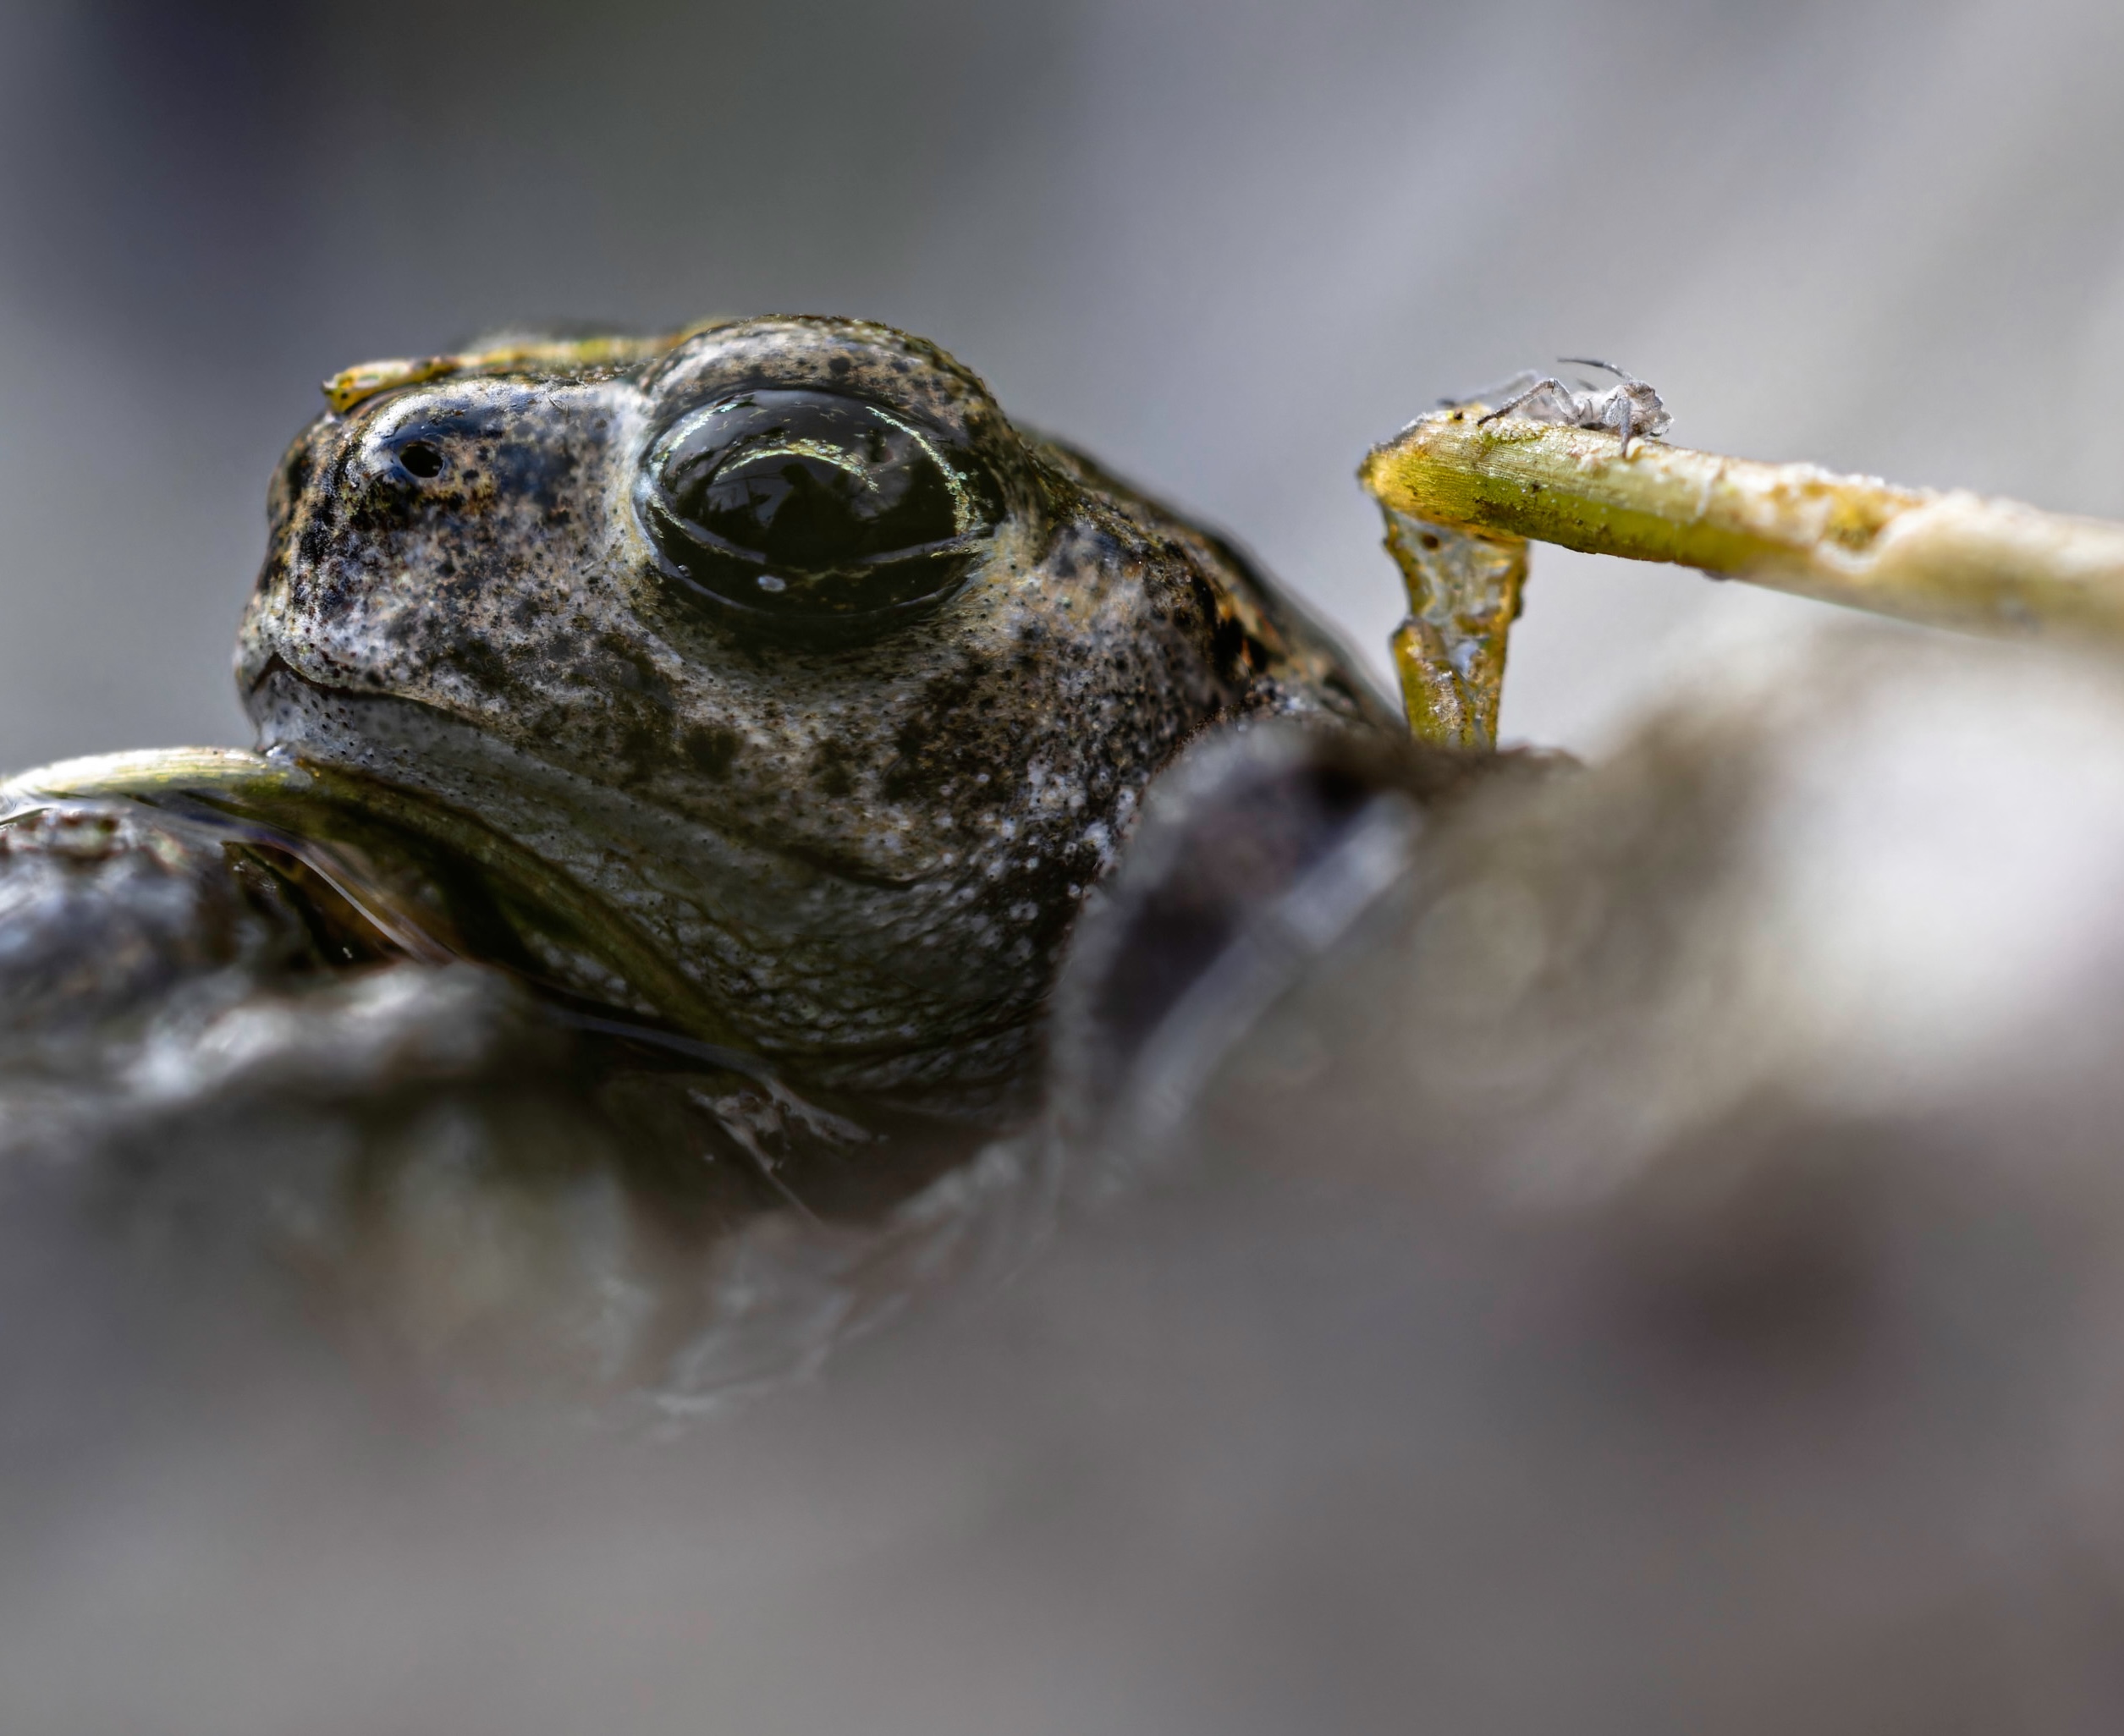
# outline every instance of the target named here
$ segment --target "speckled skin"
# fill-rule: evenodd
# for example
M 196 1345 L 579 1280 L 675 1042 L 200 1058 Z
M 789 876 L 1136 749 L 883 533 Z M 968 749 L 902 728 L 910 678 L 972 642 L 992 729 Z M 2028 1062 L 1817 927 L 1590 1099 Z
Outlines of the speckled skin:
M 937 348 L 883 327 L 839 319 L 778 316 L 723 324 L 636 366 L 474 371 L 384 392 L 318 420 L 295 441 L 272 487 L 271 549 L 241 633 L 238 676 L 263 744 L 378 776 L 471 812 L 619 906 L 712 994 L 734 1036 L 801 1081 L 982 1118 L 1022 1101 L 1040 1008 L 1070 921 L 1125 834 L 1146 782 L 1206 726 L 1255 714 L 1309 714 L 1393 730 L 1397 722 L 1329 641 L 1221 544 L 1060 448 L 1015 429 L 976 376 Z M 735 390 L 824 387 L 912 415 L 962 438 L 995 480 L 1004 508 L 967 584 L 933 613 L 830 646 L 759 639 L 691 602 L 663 567 L 636 506 L 636 476 L 652 440 L 684 413 Z M 625 1002 L 629 990 L 582 959 L 552 957 L 547 968 L 586 993 Z M 441 450 L 439 474 L 415 478 L 393 456 L 412 437 Z

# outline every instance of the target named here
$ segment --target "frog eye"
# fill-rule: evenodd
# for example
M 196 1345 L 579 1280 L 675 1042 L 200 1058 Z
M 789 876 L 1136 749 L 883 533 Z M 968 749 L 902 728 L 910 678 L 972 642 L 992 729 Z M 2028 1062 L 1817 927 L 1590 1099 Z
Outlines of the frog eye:
M 655 543 L 683 585 L 741 622 L 803 629 L 841 624 L 876 626 L 942 602 L 959 586 L 980 557 L 997 515 L 993 484 L 979 464 L 951 437 L 904 415 L 861 400 L 812 390 L 758 390 L 710 404 L 682 418 L 652 446 L 639 489 L 643 518 Z

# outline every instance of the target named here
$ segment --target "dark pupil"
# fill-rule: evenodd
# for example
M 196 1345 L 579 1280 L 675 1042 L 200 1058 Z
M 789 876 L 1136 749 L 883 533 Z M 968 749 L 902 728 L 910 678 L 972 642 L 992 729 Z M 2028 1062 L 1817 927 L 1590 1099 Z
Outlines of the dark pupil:
M 782 617 L 844 618 L 902 607 L 939 596 L 964 575 L 977 552 L 971 544 L 993 518 L 979 471 L 941 435 L 858 400 L 801 391 L 760 391 L 695 413 L 658 444 L 647 480 L 650 528 L 666 555 L 707 594 L 737 608 Z
M 889 427 L 862 406 L 802 405 L 788 413 L 731 411 L 729 419 L 742 419 L 737 438 L 674 477 L 674 502 L 683 515 L 736 546 L 762 553 L 771 560 L 811 569 L 949 539 L 958 531 L 951 491 L 939 466 L 905 431 Z

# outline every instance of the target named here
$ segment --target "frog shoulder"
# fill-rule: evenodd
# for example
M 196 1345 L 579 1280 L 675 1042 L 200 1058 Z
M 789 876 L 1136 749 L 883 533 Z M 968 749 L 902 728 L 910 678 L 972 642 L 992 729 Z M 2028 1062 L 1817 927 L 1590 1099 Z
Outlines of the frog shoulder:
M 1135 532 L 1179 552 L 1203 596 L 1219 658 L 1245 695 L 1238 709 L 1257 716 L 1321 717 L 1399 736 L 1406 728 L 1398 708 L 1373 688 L 1334 633 L 1270 575 L 1255 556 L 1230 536 L 1189 517 L 1064 442 L 1046 439 L 1032 442 L 1039 459 L 1110 510 Z

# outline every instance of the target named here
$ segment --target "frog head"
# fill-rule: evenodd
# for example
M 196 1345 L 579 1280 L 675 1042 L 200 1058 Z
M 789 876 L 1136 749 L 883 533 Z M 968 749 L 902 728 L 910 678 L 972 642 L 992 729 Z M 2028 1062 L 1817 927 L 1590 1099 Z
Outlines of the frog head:
M 1007 420 L 979 379 L 933 345 L 872 323 L 780 316 L 720 323 L 668 340 L 531 340 L 426 362 L 378 365 L 327 382 L 329 408 L 292 445 L 272 492 L 270 547 L 238 647 L 239 683 L 263 745 L 416 793 L 504 836 L 589 892 L 700 986 L 723 1035 L 814 1082 L 984 1116 L 1018 1099 L 1042 1003 L 1070 921 L 1125 834 L 1146 782 L 1205 727 L 1251 713 L 1312 713 L 1391 723 L 1336 651 L 1221 543 Z M 638 1004 L 639 986 L 602 979 L 594 960 L 555 955 L 542 968 L 578 992 Z

